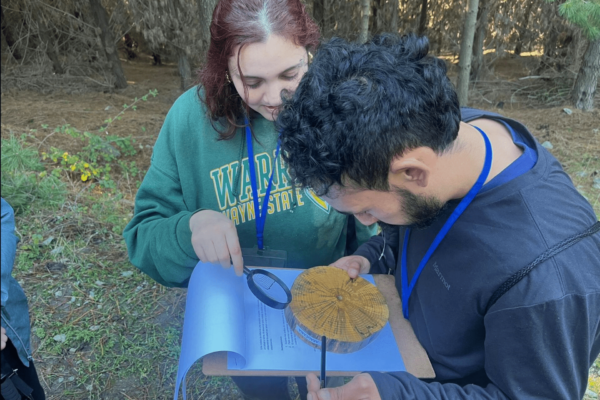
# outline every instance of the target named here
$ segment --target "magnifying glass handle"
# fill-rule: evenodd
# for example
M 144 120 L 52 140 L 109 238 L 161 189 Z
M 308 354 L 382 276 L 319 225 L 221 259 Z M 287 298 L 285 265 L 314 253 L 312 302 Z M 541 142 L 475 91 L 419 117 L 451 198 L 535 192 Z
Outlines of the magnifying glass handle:
M 321 388 L 325 388 L 326 386 L 326 336 L 322 336 L 321 347 L 321 365 L 320 378 Z
M 248 275 L 248 273 L 249 275 L 251 271 L 250 271 L 244 264 L 243 269 L 244 274 Z

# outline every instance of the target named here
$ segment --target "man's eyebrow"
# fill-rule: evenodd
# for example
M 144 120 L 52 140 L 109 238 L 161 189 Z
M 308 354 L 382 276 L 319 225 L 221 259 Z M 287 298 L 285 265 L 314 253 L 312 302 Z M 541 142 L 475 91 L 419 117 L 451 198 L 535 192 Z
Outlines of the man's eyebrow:
M 303 61 L 295 65 L 290 67 L 285 70 L 278 75 L 280 75 L 285 74 L 289 72 L 294 69 L 301 67 L 303 65 Z M 244 78 L 247 79 L 264 79 L 261 77 L 251 76 L 245 75 Z M 239 72 L 235 72 L 237 73 L 235 75 L 239 76 Z

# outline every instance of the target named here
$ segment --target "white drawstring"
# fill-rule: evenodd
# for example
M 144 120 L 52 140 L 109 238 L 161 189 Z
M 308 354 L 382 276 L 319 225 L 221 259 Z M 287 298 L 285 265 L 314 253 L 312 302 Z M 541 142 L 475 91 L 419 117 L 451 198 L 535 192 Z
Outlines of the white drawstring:
M 379 260 L 381 260 L 384 256 L 386 241 L 384 233 L 384 230 L 382 229 L 381 235 L 383 239 L 383 248 L 381 253 L 378 259 Z

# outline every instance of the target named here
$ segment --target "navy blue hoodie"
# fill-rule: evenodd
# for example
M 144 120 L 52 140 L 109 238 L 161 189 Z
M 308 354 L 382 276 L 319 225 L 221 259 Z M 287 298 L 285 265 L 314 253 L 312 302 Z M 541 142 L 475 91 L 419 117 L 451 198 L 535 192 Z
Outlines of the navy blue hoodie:
M 494 291 L 508 278 L 553 245 L 590 227 L 597 219 L 591 206 L 578 192 L 556 159 L 538 143 L 522 124 L 496 114 L 474 109 L 462 109 L 462 119 L 466 122 L 479 118 L 492 118 L 506 121 L 538 154 L 537 162 L 529 171 L 491 190 L 482 190 L 453 226 L 425 266 L 409 299 L 409 319 L 417 337 L 427 352 L 436 374 L 434 381 L 422 381 L 405 372 L 384 374 L 371 372 L 382 399 L 581 399 L 586 389 L 589 368 L 600 352 L 600 233 L 589 237 L 541 264 L 502 297 L 486 313 L 486 306 Z M 401 294 L 400 256 L 405 232 L 405 227 L 390 227 L 385 229 L 386 240 L 385 259 L 377 260 L 383 249 L 383 239 L 377 235 L 354 253 L 365 256 L 371 263 L 371 273 L 387 273 L 390 269 L 396 276 L 396 286 Z M 419 263 L 441 227 L 460 200 L 449 202 L 449 207 L 431 227 L 422 230 L 412 229 L 407 251 L 408 279 L 412 279 Z

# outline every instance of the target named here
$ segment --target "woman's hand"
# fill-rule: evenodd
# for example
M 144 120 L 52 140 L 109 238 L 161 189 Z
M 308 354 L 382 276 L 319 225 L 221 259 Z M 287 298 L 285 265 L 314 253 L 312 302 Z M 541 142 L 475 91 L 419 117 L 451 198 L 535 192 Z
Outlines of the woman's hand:
M 339 259 L 331 265 L 344 270 L 348 273 L 349 277 L 353 279 L 357 278 L 359 274 L 367 274 L 370 270 L 370 263 L 365 257 L 361 256 L 347 256 Z
M 216 264 L 221 264 L 224 268 L 228 268 L 233 264 L 236 275 L 241 276 L 243 273 L 243 262 L 239 240 L 235 224 L 231 220 L 221 213 L 210 210 L 203 210 L 194 214 L 191 218 L 189 223 L 192 234 L 192 245 L 197 256 L 203 262 L 208 262 Z

